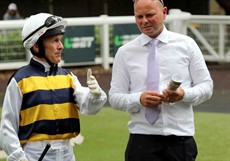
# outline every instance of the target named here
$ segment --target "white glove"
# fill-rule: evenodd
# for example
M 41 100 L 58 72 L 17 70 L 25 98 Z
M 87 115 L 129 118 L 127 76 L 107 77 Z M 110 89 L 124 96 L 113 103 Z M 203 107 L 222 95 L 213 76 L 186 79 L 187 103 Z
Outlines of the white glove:
M 19 160 L 21 161 L 27 161 L 29 160 L 25 157 L 24 157 Z
M 94 96 L 98 96 L 97 97 L 101 95 L 101 89 L 97 81 L 93 75 L 92 74 L 92 70 L 90 69 L 88 69 L 87 74 L 87 84 L 90 90 L 90 93 L 94 95 Z
M 70 139 L 70 145 L 73 146 L 82 144 L 84 141 L 84 136 L 80 134 L 79 135 L 75 137 Z

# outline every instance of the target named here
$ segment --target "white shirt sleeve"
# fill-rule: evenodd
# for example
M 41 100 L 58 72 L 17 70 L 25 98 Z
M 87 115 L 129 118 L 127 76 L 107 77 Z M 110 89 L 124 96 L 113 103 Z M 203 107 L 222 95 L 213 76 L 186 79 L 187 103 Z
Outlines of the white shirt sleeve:
M 112 78 L 111 84 L 111 88 L 109 92 L 109 100 L 112 107 L 119 110 L 124 111 L 131 113 L 139 112 L 139 111 L 142 107 L 141 103 L 140 102 L 140 96 L 142 92 L 143 91 L 136 91 L 131 93 L 130 90 L 130 74 L 127 70 L 126 61 L 124 56 L 124 52 L 120 49 L 119 49 L 116 55 L 116 57 L 113 63 Z
M 12 161 L 16 161 L 25 156 L 25 154 L 21 147 L 20 142 L 18 137 L 19 123 L 19 115 L 22 102 L 22 95 L 16 81 L 13 77 L 7 87 L 3 104 L 2 116 L 1 120 L 0 133 L 0 145 L 5 152 L 6 152 L 8 156 L 7 160 Z
M 189 68 L 190 74 L 192 81 L 191 87 L 189 88 L 184 88 L 185 94 L 183 101 L 190 104 L 195 106 L 207 100 L 212 96 L 213 90 L 213 80 L 212 80 L 209 72 L 205 63 L 202 53 L 199 48 L 195 42 L 195 41 L 190 39 L 190 48 L 189 48 L 191 55 L 190 64 Z
M 102 107 L 103 107 L 107 100 L 107 96 L 105 92 L 103 91 L 102 90 L 102 94 L 98 97 L 93 96 L 90 92 L 90 89 L 87 87 L 83 87 L 76 76 L 72 74 L 74 79 L 75 93 L 74 91 L 75 99 L 76 103 L 77 101 L 77 105 L 80 109 L 80 113 L 87 115 L 89 114 L 93 115 L 100 111 Z

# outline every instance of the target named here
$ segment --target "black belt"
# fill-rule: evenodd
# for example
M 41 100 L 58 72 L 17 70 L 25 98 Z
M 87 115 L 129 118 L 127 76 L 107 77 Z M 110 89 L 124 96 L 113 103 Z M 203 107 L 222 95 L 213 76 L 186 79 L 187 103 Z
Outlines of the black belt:
M 162 140 L 167 141 L 165 140 L 170 141 L 180 141 L 187 140 L 191 138 L 193 138 L 193 136 L 184 136 L 168 135 L 167 136 L 161 135 L 156 135 L 140 134 L 129 134 L 137 137 L 139 136 L 142 137 L 148 137 L 146 138 L 153 140 L 151 139 L 156 140 Z

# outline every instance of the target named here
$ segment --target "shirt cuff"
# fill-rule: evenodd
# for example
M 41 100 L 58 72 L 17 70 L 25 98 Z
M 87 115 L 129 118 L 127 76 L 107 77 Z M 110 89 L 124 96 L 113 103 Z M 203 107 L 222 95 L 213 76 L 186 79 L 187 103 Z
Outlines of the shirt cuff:
M 21 149 L 23 148 L 20 148 L 18 149 L 12 153 L 7 157 L 7 161 L 20 161 L 20 159 L 26 156 L 23 150 Z
M 184 95 L 182 100 L 180 101 L 186 102 L 190 102 L 192 97 L 193 97 L 192 91 L 188 89 L 184 89 Z
M 130 105 L 127 110 L 127 112 L 131 113 L 135 113 L 139 112 L 142 107 L 143 107 L 141 103 L 140 102 L 140 97 L 142 93 L 143 92 L 140 92 L 136 93 L 130 94 L 130 98 L 131 102 L 130 100 Z

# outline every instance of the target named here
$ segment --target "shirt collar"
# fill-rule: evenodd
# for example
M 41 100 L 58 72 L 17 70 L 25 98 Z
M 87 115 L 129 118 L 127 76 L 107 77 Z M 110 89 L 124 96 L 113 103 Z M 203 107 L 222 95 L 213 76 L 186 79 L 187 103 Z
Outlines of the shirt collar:
M 50 69 L 50 65 L 46 62 L 38 60 L 34 58 L 32 58 L 32 59 L 41 64 L 44 68 L 44 72 L 48 72 Z
M 161 42 L 166 43 L 168 43 L 168 31 L 164 25 L 163 31 L 155 38 Z M 148 44 L 150 40 L 151 41 L 153 39 L 148 36 L 142 33 L 141 36 L 141 45 L 144 46 Z

